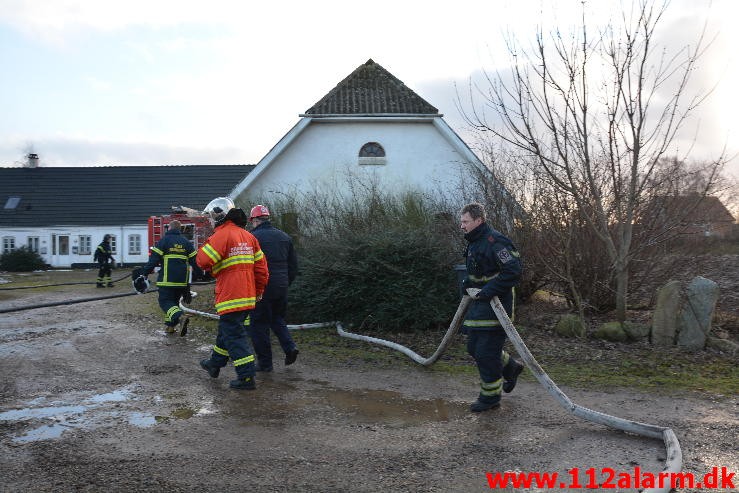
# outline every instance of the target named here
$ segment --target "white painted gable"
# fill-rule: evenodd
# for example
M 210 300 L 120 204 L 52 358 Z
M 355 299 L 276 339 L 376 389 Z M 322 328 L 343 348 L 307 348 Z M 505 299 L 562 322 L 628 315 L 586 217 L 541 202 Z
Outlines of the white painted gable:
M 463 182 L 472 176 L 471 169 L 482 165 L 472 152 L 439 116 L 418 116 L 414 117 L 344 117 L 318 118 L 304 117 L 232 192 L 233 197 L 269 200 L 270 194 L 313 190 L 318 187 L 349 187 L 351 180 L 372 179 L 386 190 L 401 191 L 410 190 L 456 196 Z M 379 143 L 385 149 L 385 158 L 367 159 L 360 158 L 360 149 L 369 142 Z
M 469 148 L 447 124 L 437 109 L 421 98 L 381 66 L 370 60 L 353 72 L 303 115 L 301 119 L 259 163 L 253 171 L 232 190 L 231 196 L 240 202 L 258 200 L 269 202 L 271 194 L 291 194 L 330 187 L 335 191 L 350 188 L 354 182 L 368 180 L 388 191 L 417 191 L 454 197 L 459 196 L 460 187 L 474 176 L 473 169 L 485 167 Z M 379 143 L 385 151 L 384 159 L 360 157 L 360 150 L 367 143 Z

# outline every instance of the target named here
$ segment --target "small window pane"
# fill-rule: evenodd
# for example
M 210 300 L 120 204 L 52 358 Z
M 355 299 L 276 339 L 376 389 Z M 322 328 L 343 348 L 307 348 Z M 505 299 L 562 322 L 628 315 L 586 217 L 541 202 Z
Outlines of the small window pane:
M 3 253 L 7 253 L 11 252 L 16 249 L 15 248 L 15 237 L 3 237 Z
M 141 235 L 135 234 L 129 236 L 129 254 L 134 255 L 139 255 L 141 252 Z
M 79 235 L 79 251 L 80 255 L 88 255 L 92 253 L 91 249 L 92 243 L 90 235 Z

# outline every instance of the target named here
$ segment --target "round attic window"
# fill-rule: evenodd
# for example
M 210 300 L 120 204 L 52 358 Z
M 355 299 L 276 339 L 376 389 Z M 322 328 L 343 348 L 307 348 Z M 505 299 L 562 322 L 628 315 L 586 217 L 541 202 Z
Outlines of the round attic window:
M 383 147 L 378 142 L 368 142 L 362 146 L 359 152 L 359 160 L 358 164 L 363 165 L 382 165 L 386 164 L 385 151 Z

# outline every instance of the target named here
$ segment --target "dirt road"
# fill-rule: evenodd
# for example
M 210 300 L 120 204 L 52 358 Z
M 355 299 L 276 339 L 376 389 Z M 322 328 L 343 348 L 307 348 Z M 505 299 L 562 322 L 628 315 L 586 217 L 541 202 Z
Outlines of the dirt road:
M 522 382 L 497 411 L 473 415 L 466 409 L 477 391 L 475 380 L 420 367 L 407 370 L 377 369 L 363 362 L 342 368 L 313 359 L 308 348 L 290 368 L 277 364 L 273 373 L 259 376 L 256 392 L 233 391 L 227 387 L 234 370 L 227 366 L 218 380 L 211 379 L 196 363 L 208 354 L 210 337 L 195 327 L 186 338 L 164 335 L 157 317 L 140 313 L 141 296 L 0 315 L 0 491 L 148 491 L 473 492 L 489 490 L 485 473 L 500 471 L 555 471 L 566 484 L 573 478 L 568 470 L 580 467 L 580 483 L 587 482 L 586 467 L 633 473 L 634 468 L 660 472 L 666 455 L 662 442 L 634 436 L 579 421 L 562 410 L 537 384 Z M 716 466 L 739 471 L 737 398 L 663 395 L 563 389 L 580 405 L 622 417 L 673 428 L 681 442 L 685 470 L 702 475 Z M 0 308 L 17 302 L 0 298 Z M 125 292 L 125 285 L 110 292 Z M 512 487 L 502 491 L 525 491 Z

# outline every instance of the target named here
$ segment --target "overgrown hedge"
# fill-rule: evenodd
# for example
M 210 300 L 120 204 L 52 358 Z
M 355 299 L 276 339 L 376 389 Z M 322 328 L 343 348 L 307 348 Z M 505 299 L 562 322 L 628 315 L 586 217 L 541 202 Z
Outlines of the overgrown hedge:
M 37 253 L 30 250 L 25 247 L 21 247 L 17 249 L 0 255 L 0 270 L 15 272 L 26 272 L 45 269 L 47 266 L 42 257 Z
M 271 200 L 260 200 L 253 203 L 266 203 L 271 208 L 274 224 L 293 236 L 299 256 L 299 275 L 289 290 L 288 320 L 292 323 L 335 321 L 380 331 L 412 331 L 448 326 L 458 304 L 459 294 L 453 265 L 461 262 L 462 236 L 456 223 L 458 206 L 443 204 L 431 197 L 412 192 L 400 193 L 387 193 L 374 184 L 353 180 L 348 191 L 342 187 L 295 194 L 273 195 Z
M 401 227 L 364 233 L 347 230 L 343 235 L 328 239 L 312 238 L 302 243 L 300 250 L 300 274 L 290 290 L 289 318 L 305 321 L 335 321 L 379 330 L 402 331 L 447 327 L 459 301 L 455 275 L 450 260 L 448 245 L 441 243 L 424 229 L 405 229 Z

